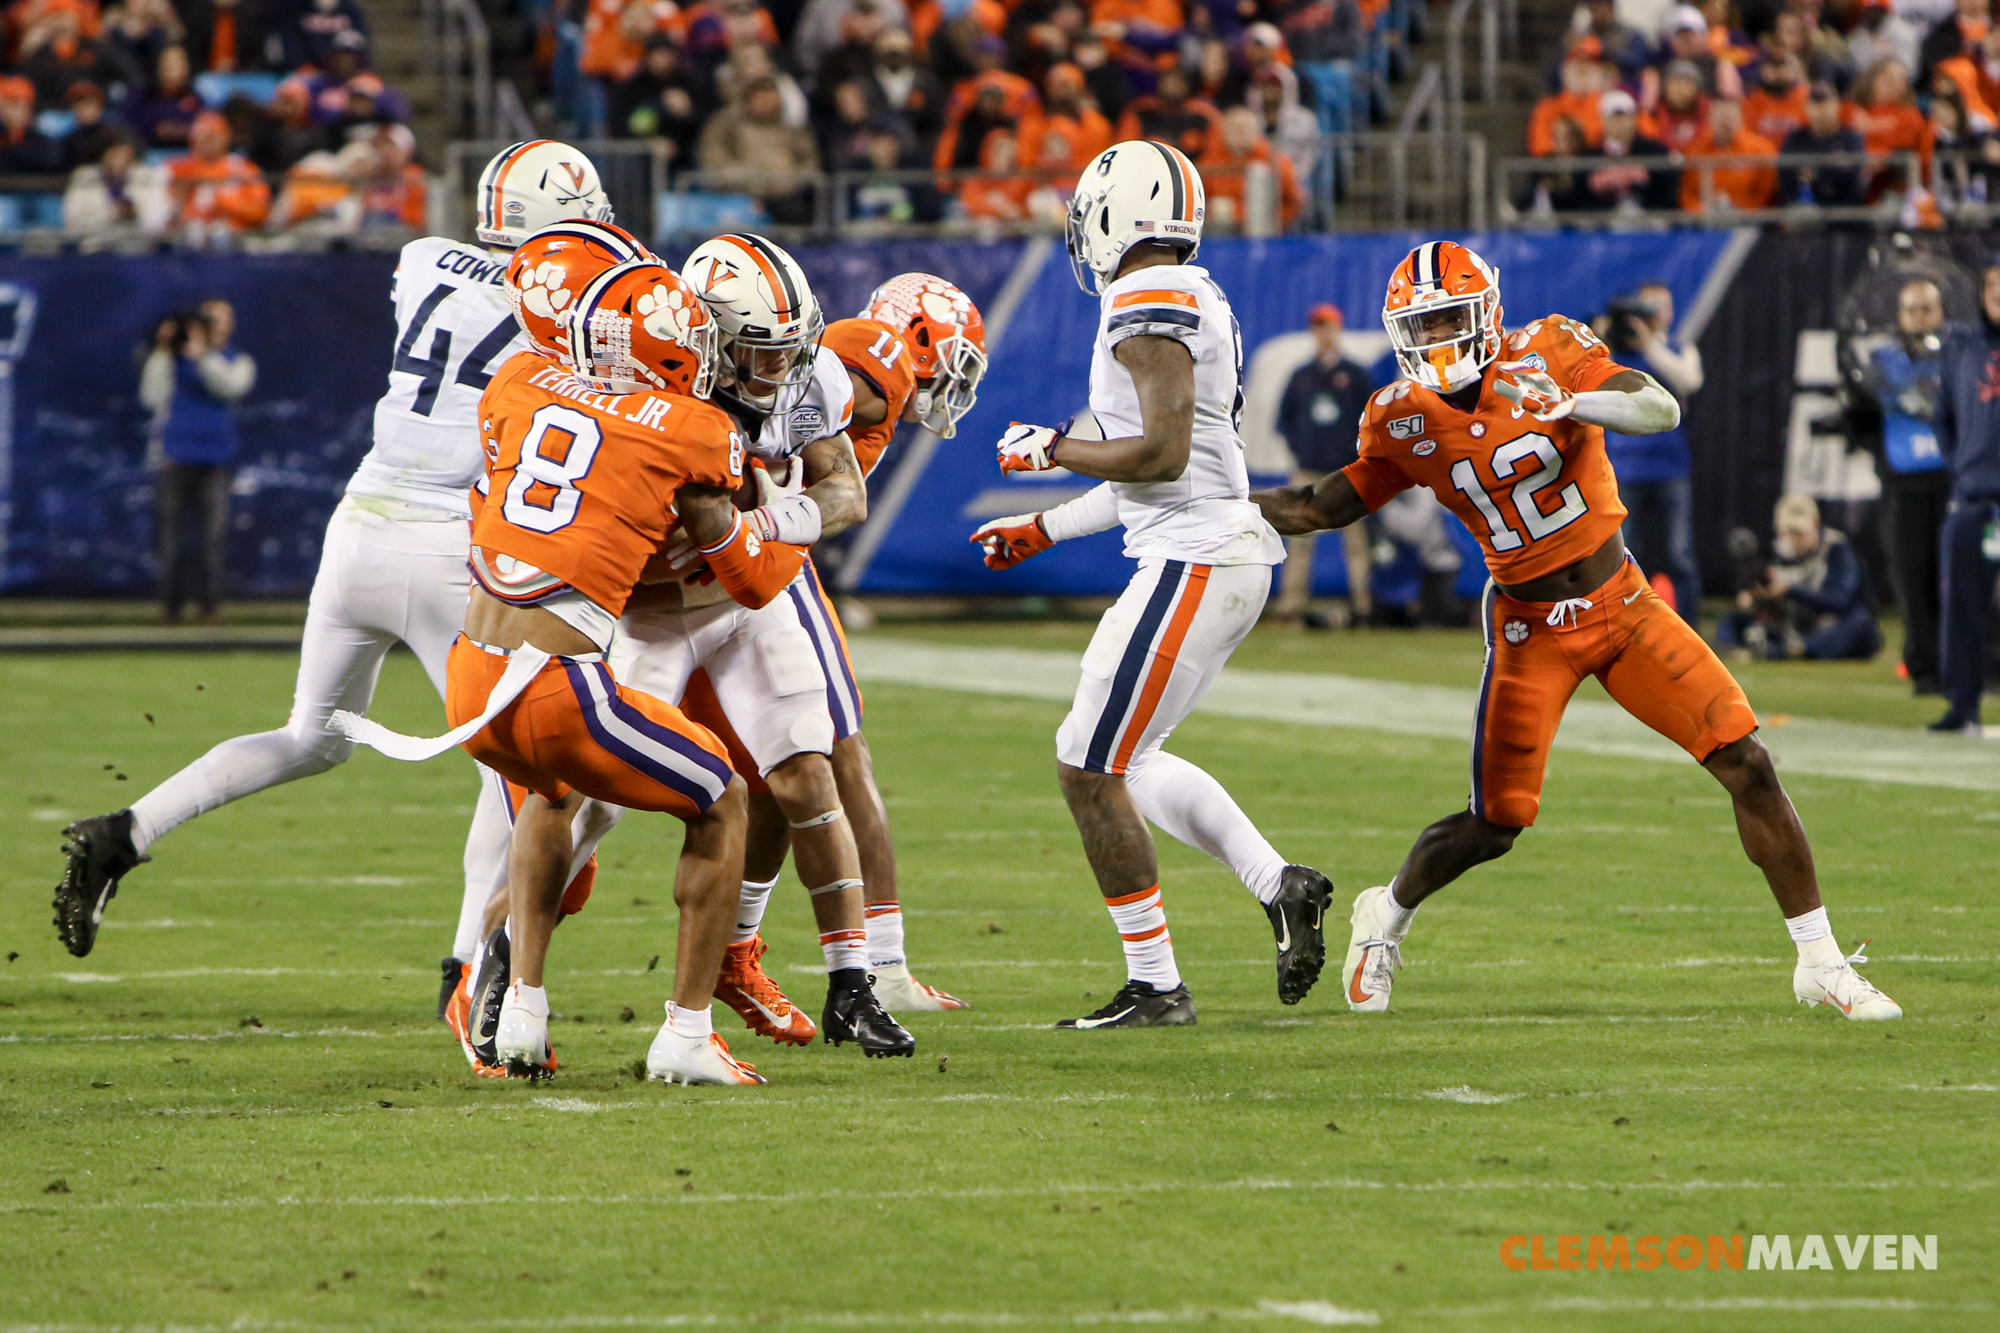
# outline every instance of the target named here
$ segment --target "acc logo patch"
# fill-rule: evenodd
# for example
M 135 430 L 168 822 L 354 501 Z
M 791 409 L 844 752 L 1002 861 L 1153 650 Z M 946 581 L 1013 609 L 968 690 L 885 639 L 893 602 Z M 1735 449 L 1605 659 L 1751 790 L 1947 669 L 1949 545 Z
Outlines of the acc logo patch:
M 1399 439 L 1408 439 L 1421 435 L 1424 430 L 1424 418 L 1421 413 L 1391 420 L 1386 423 L 1386 428 L 1391 437 Z
M 1431 455 L 1437 448 L 1436 442 L 1430 438 L 1419 441 L 1412 446 L 1412 454 L 1421 457 Z
M 1547 363 L 1540 353 L 1532 352 L 1520 360 L 1520 364 L 1532 367 L 1537 371 L 1546 373 Z
M 788 417 L 788 422 L 791 428 L 801 439 L 809 441 L 819 438 L 826 420 L 823 412 L 818 406 L 803 406 L 793 410 Z
M 1503 634 L 1507 642 L 1512 645 L 1518 645 L 1524 642 L 1529 637 L 1530 627 L 1526 621 L 1521 619 L 1508 619 L 1503 626 Z

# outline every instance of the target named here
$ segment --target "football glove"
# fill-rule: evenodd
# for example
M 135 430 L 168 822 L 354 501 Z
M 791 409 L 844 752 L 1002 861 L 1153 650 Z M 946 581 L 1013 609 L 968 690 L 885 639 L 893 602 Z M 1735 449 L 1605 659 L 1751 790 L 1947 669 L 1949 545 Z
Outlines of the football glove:
M 1575 396 L 1559 386 L 1543 371 L 1526 362 L 1505 362 L 1496 367 L 1495 391 L 1518 408 L 1542 422 L 1552 422 L 1569 416 L 1575 407 Z
M 1013 422 L 998 444 L 998 462 L 1003 473 L 1044 471 L 1054 467 L 1053 451 L 1062 434 L 1060 429 Z
M 822 514 L 817 502 L 801 493 L 783 497 L 747 513 L 745 517 L 761 541 L 775 540 L 801 546 L 809 546 L 818 540 L 822 532 Z
M 1011 568 L 1055 545 L 1042 528 L 1039 514 L 1024 514 L 997 519 L 984 524 L 971 535 L 970 541 L 983 547 L 985 551 L 984 562 L 989 569 L 1002 570 Z

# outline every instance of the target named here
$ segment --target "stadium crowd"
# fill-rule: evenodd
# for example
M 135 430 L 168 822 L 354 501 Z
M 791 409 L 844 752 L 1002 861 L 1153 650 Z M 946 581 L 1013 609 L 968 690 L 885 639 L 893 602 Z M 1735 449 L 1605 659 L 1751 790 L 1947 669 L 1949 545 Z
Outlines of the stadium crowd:
M 1075 171 L 1113 141 L 1149 136 L 1181 146 L 1205 176 L 1211 223 L 1228 230 L 1262 206 L 1282 228 L 1302 215 L 1323 134 L 1365 129 L 1386 112 L 1386 89 L 1423 7 L 1408 0 L 795 0 L 762 5 L 753 0 L 565 0 L 541 20 L 536 67 L 561 122 L 582 136 L 651 140 L 675 167 L 738 180 L 802 178 L 809 173 L 854 172 L 844 203 L 849 218 L 930 221 L 950 213 L 976 219 L 1060 221 Z M 768 187 L 758 192 L 774 221 L 804 221 L 811 195 Z
M 15 0 L 1 18 L 0 177 L 64 177 L 61 225 L 80 238 L 169 237 L 194 245 L 228 244 L 246 233 L 351 233 L 367 229 L 421 230 L 426 218 L 426 187 L 404 98 L 371 71 L 369 21 L 356 0 L 114 0 Z
M 1699 4 L 1634 0 L 1587 0 L 1577 8 L 1562 48 L 1549 61 L 1549 92 L 1534 108 L 1526 145 L 1535 156 L 1592 159 L 1588 167 L 1525 177 L 1519 205 L 1540 212 L 1753 209 L 1804 205 L 1896 207 L 1905 226 L 1937 225 L 1949 208 L 2000 199 L 2000 31 L 1989 0 L 1707 0 Z M 1868 155 L 1875 160 L 1755 161 L 1807 155 Z

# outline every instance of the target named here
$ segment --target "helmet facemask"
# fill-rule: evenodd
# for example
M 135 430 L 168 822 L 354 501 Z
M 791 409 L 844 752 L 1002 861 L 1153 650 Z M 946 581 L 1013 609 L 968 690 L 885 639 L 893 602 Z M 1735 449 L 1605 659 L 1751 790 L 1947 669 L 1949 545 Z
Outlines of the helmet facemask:
M 767 416 L 788 410 L 802 399 L 811 380 L 824 325 L 823 316 L 815 309 L 809 322 L 788 338 L 772 338 L 749 326 L 723 341 L 716 383 L 728 396 L 753 411 Z
M 947 339 L 938 346 L 939 369 L 931 379 L 919 384 L 913 397 L 915 412 L 922 425 L 944 440 L 955 437 L 957 423 L 976 402 L 978 386 L 987 368 L 986 354 L 968 338 L 961 335 Z
M 1094 197 L 1079 187 L 1072 197 L 1066 219 L 1065 240 L 1075 280 L 1086 293 L 1096 293 L 1100 288 L 1101 276 L 1090 262 L 1090 251 L 1086 228 L 1094 220 L 1108 234 L 1108 211 L 1100 197 Z
M 1500 342 L 1498 291 L 1489 288 L 1466 295 L 1383 311 L 1384 324 L 1403 372 L 1419 384 L 1445 394 L 1456 391 L 1476 382 L 1498 354 Z

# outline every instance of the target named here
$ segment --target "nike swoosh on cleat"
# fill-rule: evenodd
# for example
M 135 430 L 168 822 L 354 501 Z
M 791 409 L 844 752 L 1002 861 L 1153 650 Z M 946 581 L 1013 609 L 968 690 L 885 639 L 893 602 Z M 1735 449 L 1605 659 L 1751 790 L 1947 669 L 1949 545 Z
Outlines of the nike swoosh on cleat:
M 1283 933 L 1278 942 L 1278 950 L 1281 955 L 1291 948 L 1291 936 L 1289 920 L 1281 911 L 1281 922 L 1283 926 Z
M 1844 1014 L 1851 1014 L 1852 1006 L 1841 1002 L 1839 998 L 1830 991 L 1823 988 L 1823 994 L 1825 1001 L 1835 1006 Z
M 1075 1021 L 1075 1026 L 1079 1028 L 1094 1028 L 1112 1023 L 1133 1012 L 1135 1007 L 1128 1007 L 1127 1009 L 1103 1019 L 1089 1018 L 1081 1018 Z
M 755 1008 L 775 1027 L 780 1031 L 789 1031 L 795 1014 L 787 1013 L 781 1021 L 777 1014 L 746 991 L 738 991 Z
M 1361 990 L 1361 980 L 1367 969 L 1368 963 L 1368 949 L 1364 948 L 1360 964 L 1356 971 L 1350 984 L 1349 997 L 1352 1001 L 1358 1004 L 1367 1003 L 1372 997 Z

